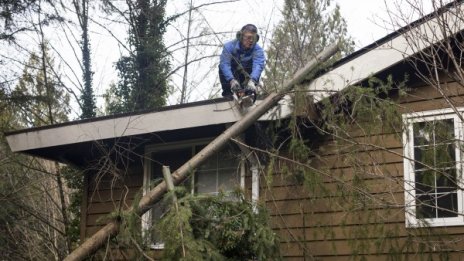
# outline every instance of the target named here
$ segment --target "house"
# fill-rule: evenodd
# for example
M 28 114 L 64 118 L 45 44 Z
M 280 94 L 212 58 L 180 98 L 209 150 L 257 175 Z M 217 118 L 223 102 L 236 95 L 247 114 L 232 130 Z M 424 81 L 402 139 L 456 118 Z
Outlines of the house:
M 314 100 L 311 118 L 298 112 L 298 132 L 311 150 L 302 150 L 288 145 L 289 132 L 277 133 L 277 140 L 285 149 L 278 155 L 268 155 L 268 167 L 275 171 L 255 172 L 253 164 L 244 164 L 243 154 L 233 142 L 207 160 L 187 182 L 193 193 L 214 193 L 240 185 L 248 193 L 250 198 L 265 203 L 270 212 L 272 225 L 281 238 L 281 251 L 285 260 L 348 260 L 353 259 L 376 260 L 462 260 L 464 248 L 464 208 L 462 155 L 464 99 L 462 70 L 463 8 L 460 4 L 453 3 L 409 25 L 338 61 L 332 68 L 304 86 Z M 158 110 L 103 117 L 11 132 L 7 136 L 11 150 L 78 166 L 86 171 L 85 188 L 81 222 L 81 238 L 85 240 L 105 224 L 100 218 L 115 210 L 129 207 L 140 191 L 149 189 L 151 181 L 161 177 L 161 164 L 176 169 L 243 115 L 230 103 L 221 99 L 205 101 L 167 107 Z M 271 128 L 274 121 L 285 121 L 293 116 L 293 107 L 283 102 L 258 120 L 259 125 L 247 129 L 240 138 L 251 147 L 260 147 L 259 141 L 264 138 L 263 129 Z M 143 218 L 142 226 L 149 224 L 161 214 L 155 205 Z M 162 248 L 162 243 L 153 235 L 153 249 Z

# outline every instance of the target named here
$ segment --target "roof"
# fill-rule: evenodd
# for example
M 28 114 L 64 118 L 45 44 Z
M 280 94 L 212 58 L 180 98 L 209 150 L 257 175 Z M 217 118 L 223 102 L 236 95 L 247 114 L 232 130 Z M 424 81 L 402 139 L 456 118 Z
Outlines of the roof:
M 64 146 L 93 141 L 122 137 L 126 137 L 160 132 L 230 123 L 235 122 L 241 118 L 241 113 L 233 106 L 233 102 L 229 102 L 223 99 L 215 99 L 180 105 L 168 106 L 155 110 L 100 117 L 87 120 L 82 120 L 42 127 L 9 132 L 6 136 L 12 152 L 27 152 L 34 154 L 33 150 L 56 146 Z M 386 70 L 398 64 L 418 52 L 443 39 L 443 35 L 437 34 L 433 31 L 436 27 L 437 21 L 433 13 L 407 26 L 382 38 L 370 45 L 341 59 L 329 70 L 312 81 L 307 87 L 317 102 L 322 99 L 351 85 L 357 84 L 370 76 Z M 416 48 L 411 48 L 408 43 L 409 37 L 408 33 L 419 29 L 421 33 L 430 37 L 431 42 L 419 42 Z M 454 33 L 461 31 L 464 23 L 451 15 L 446 17 Z M 287 117 L 290 113 L 290 107 L 283 101 L 276 109 L 280 112 L 279 117 Z M 259 119 L 264 121 L 276 119 L 275 111 L 264 115 Z M 457 8 L 463 12 L 463 8 L 460 4 Z M 442 9 L 444 13 L 451 5 Z M 458 1 L 453 4 L 462 2 Z
M 12 151 L 15 152 L 20 152 L 49 147 L 59 146 L 101 140 L 139 135 L 174 130 L 193 128 L 211 125 L 231 123 L 238 121 L 241 117 L 241 113 L 236 107 L 234 102 L 222 99 L 216 99 L 180 105 L 168 106 L 155 110 L 107 116 L 84 120 L 73 121 L 65 123 L 35 128 L 25 129 L 6 133 L 6 137 Z M 287 117 L 290 112 L 287 105 L 279 108 L 285 110 L 274 111 L 270 111 L 259 119 L 262 121 L 273 120 L 277 117 Z

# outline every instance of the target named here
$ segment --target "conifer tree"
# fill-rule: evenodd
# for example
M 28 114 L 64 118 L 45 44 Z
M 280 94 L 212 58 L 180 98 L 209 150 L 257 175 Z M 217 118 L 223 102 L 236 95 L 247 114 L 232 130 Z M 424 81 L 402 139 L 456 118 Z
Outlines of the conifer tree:
M 80 28 L 82 32 L 81 37 L 80 45 L 82 54 L 82 66 L 84 87 L 80 96 L 82 113 L 81 114 L 81 118 L 91 118 L 96 116 L 96 108 L 95 99 L 92 87 L 92 83 L 93 73 L 91 67 L 91 57 L 89 30 L 89 0 L 73 0 L 73 4 L 76 12 L 79 23 Z
M 266 76 L 264 80 L 267 88 L 274 89 L 278 88 L 283 85 L 283 81 L 287 79 L 292 75 L 317 53 L 321 52 L 324 48 L 333 43 L 340 41 L 340 48 L 342 54 L 352 52 L 354 44 L 352 40 L 347 34 L 347 26 L 345 21 L 340 12 L 338 4 L 334 7 L 330 4 L 330 0 L 285 0 L 284 7 L 282 14 L 283 18 L 275 30 L 271 44 L 267 54 Z M 332 59 L 339 59 L 340 55 L 332 57 Z
M 69 95 L 52 72 L 54 62 L 48 53 L 48 48 L 45 46 L 43 54 L 39 55 L 32 53 L 24 69 L 18 84 L 12 94 L 13 99 L 16 100 L 17 112 L 25 126 L 35 127 L 68 121 L 68 114 L 70 110 L 69 103 Z
M 37 127 L 67 121 L 67 116 L 69 112 L 69 96 L 60 82 L 55 71 L 53 59 L 50 55 L 47 45 L 44 41 L 40 46 L 40 52 L 32 53 L 14 90 L 4 99 L 0 99 L 0 108 L 5 108 L 0 119 L 0 158 L 2 162 L 0 169 L 0 198 L 3 202 L 0 212 L 0 243 L 3 251 L 2 256 L 8 260 L 58 260 L 63 259 L 70 249 L 69 224 L 68 220 L 69 214 L 66 209 L 68 188 L 62 180 L 60 166 L 56 163 L 13 153 L 7 148 L 3 132 L 7 130 L 28 127 Z
M 148 1 L 150 0 L 138 0 L 133 3 L 128 2 L 129 6 L 129 42 L 132 52 L 127 56 L 121 57 L 116 66 L 119 77 L 119 82 L 111 88 L 107 94 L 107 111 L 110 113 L 125 112 L 149 109 L 164 106 L 168 91 L 167 76 L 169 71 L 170 65 L 166 48 L 163 42 L 163 36 L 166 30 L 167 22 L 165 19 L 165 12 L 166 0 Z

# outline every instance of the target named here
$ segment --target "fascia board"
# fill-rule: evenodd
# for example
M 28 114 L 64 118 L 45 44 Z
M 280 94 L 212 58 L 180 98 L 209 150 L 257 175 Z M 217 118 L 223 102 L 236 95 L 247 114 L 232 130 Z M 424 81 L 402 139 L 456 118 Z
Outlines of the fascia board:
M 348 87 L 356 84 L 400 62 L 449 37 L 463 30 L 463 22 L 462 18 L 463 12 L 463 5 L 460 5 L 456 8 L 452 8 L 439 16 L 418 25 L 410 28 L 404 32 L 346 63 L 342 64 L 312 81 L 307 87 L 309 95 L 313 95 L 316 102 L 321 100 Z M 446 24 L 447 28 L 443 33 L 440 24 Z
M 13 152 L 19 152 L 42 148 L 86 142 L 151 133 L 219 124 L 229 123 L 238 121 L 242 117 L 234 102 L 218 102 L 218 103 L 196 106 L 143 114 L 91 121 L 92 122 L 81 122 L 43 129 L 33 130 L 12 134 L 6 136 L 9 146 Z M 285 104 L 281 104 L 261 117 L 259 121 L 265 121 L 288 117 L 291 111 Z

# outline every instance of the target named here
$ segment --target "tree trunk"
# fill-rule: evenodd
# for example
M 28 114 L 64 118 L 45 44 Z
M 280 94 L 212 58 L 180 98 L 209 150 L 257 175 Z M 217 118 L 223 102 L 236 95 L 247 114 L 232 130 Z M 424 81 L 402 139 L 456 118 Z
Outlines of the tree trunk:
M 228 141 L 243 132 L 271 108 L 277 104 L 277 102 L 283 98 L 285 94 L 292 90 L 295 85 L 302 82 L 310 71 L 315 69 L 318 64 L 327 60 L 338 51 L 338 45 L 334 44 L 326 49 L 315 57 L 303 68 L 297 72 L 291 80 L 285 82 L 282 90 L 276 93 L 271 93 L 258 105 L 214 140 L 172 174 L 174 185 L 177 185 L 187 178 L 192 169 L 197 167 L 216 152 L 220 150 Z M 78 260 L 82 260 L 100 248 L 108 239 L 108 237 L 118 234 L 120 220 L 114 220 L 108 224 L 87 240 L 69 255 L 66 257 L 65 261 Z M 134 211 L 140 216 L 147 211 L 157 202 L 161 200 L 162 196 L 167 190 L 166 182 L 164 181 L 158 185 L 143 196 L 136 207 L 133 207 L 127 211 Z
M 69 221 L 68 214 L 66 210 L 67 208 L 65 192 L 65 185 L 62 180 L 61 171 L 59 164 L 55 160 L 54 165 L 54 171 L 59 197 L 61 216 L 62 217 L 65 236 L 66 251 L 66 255 L 70 253 L 71 251 L 71 239 L 69 235 L 68 236 L 69 228 Z
M 190 34 L 192 22 L 192 18 L 193 0 L 190 0 L 189 11 L 188 25 L 187 29 L 186 44 L 186 51 L 184 61 L 184 67 L 183 80 L 181 92 L 181 96 L 180 103 L 183 104 L 186 102 L 187 97 L 187 77 L 188 65 L 188 61 L 190 45 Z

